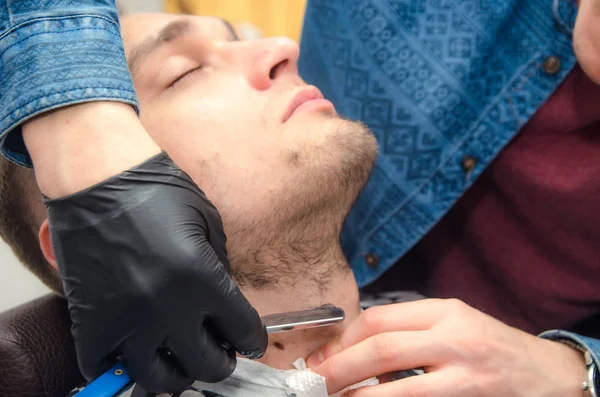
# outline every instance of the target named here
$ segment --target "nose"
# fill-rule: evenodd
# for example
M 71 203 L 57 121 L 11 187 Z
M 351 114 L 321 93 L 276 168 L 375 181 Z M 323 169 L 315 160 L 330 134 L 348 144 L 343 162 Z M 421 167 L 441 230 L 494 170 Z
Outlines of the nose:
M 250 84 L 257 90 L 267 90 L 277 81 L 298 77 L 297 63 L 299 55 L 299 46 L 294 40 L 283 37 L 275 37 L 271 38 L 238 42 L 243 49 L 238 48 L 240 56 L 239 62 L 244 71 Z

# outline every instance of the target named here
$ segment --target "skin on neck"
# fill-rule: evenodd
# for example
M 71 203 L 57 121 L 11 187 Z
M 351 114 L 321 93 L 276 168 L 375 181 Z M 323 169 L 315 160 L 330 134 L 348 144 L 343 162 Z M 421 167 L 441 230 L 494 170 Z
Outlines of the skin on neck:
M 360 314 L 358 287 L 351 271 L 344 271 L 340 270 L 328 288 L 319 290 L 319 286 L 309 279 L 301 279 L 294 283 L 283 283 L 260 290 L 248 288 L 241 290 L 261 316 L 284 312 L 310 309 L 326 304 L 332 304 L 341 308 L 345 311 L 345 319 L 342 323 L 333 326 L 281 333 L 269 335 L 269 345 L 263 358 L 257 361 L 278 369 L 291 369 L 294 361 L 301 357 L 306 359 L 311 353 L 347 328 Z M 326 262 L 322 266 L 330 266 Z
M 360 315 L 360 305 L 358 289 L 354 276 L 341 251 L 341 248 L 337 242 L 332 244 L 329 252 L 335 253 L 325 257 L 321 262 L 312 262 L 310 268 L 298 273 L 296 277 L 282 277 L 275 283 L 271 283 L 262 288 L 255 288 L 250 285 L 240 286 L 241 291 L 258 312 L 260 316 L 285 312 L 311 309 L 327 304 L 332 304 L 344 310 L 345 314 L 345 320 L 337 325 L 269 335 L 269 344 L 264 356 L 258 361 L 277 369 L 293 369 L 292 362 L 301 357 L 306 359 L 317 349 L 345 330 Z M 51 265 L 58 271 L 57 265 L 52 254 L 47 221 L 43 221 L 40 231 L 40 240 L 42 249 Z M 306 273 L 330 268 L 328 282 L 324 284 L 314 277 L 307 277 Z

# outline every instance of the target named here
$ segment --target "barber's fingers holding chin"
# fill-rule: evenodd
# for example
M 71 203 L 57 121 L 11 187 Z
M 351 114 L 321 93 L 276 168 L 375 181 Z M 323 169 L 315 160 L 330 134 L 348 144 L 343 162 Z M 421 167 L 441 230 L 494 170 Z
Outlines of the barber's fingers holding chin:
M 364 311 L 360 315 L 342 334 L 328 342 L 310 356 L 307 361 L 308 367 L 315 368 L 325 360 L 349 348 L 374 336 L 399 331 L 423 331 L 428 330 L 441 321 L 443 317 L 448 315 L 448 304 L 441 304 L 442 300 L 430 299 L 414 302 L 379 306 L 370 308 Z M 382 336 L 368 342 L 370 343 L 378 343 Z M 422 335 L 414 332 L 410 335 Z M 431 333 L 427 336 L 431 339 Z M 394 334 L 400 336 L 404 334 Z
M 400 331 L 396 332 L 387 332 L 375 335 L 346 348 L 330 357 L 321 364 L 311 369 L 327 379 L 327 389 L 330 394 L 334 394 L 347 387 L 375 376 L 379 376 L 387 373 L 434 365 L 442 362 L 444 357 L 448 356 L 445 345 L 432 343 L 432 334 L 426 331 Z
M 442 300 L 430 299 L 413 302 L 379 306 L 370 308 L 362 312 L 358 318 L 338 337 L 332 340 L 309 358 L 308 362 L 309 366 L 315 366 L 325 359 L 372 336 L 388 332 L 400 331 L 421 331 L 429 329 L 439 322 L 443 317 L 448 315 L 449 304 Z
M 414 376 L 397 381 L 381 384 L 374 386 L 368 386 L 353 390 L 343 394 L 343 397 L 425 397 L 443 395 L 443 397 L 464 397 L 465 388 L 475 388 L 472 380 L 466 378 L 458 371 L 447 370 L 418 376 Z M 443 390 L 443 394 L 438 393 Z M 472 394 L 478 396 L 482 394 Z
M 581 397 L 581 377 L 585 367 L 582 353 L 564 344 L 539 338 L 507 325 L 457 300 L 431 300 L 382 306 L 366 311 L 335 340 L 327 344 L 308 359 L 308 365 L 317 373 L 326 377 L 328 392 L 333 393 L 371 377 L 423 367 L 427 374 L 402 379 L 358 390 L 353 395 L 362 397 L 377 396 L 446 397 Z

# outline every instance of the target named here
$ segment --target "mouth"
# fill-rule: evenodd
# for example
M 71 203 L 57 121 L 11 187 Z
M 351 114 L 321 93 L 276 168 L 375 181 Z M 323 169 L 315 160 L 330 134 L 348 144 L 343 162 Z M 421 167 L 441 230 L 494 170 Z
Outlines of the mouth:
M 310 86 L 298 92 L 292 99 L 282 117 L 282 123 L 288 121 L 291 117 L 300 112 L 310 110 L 328 110 L 330 111 L 334 109 L 333 105 L 330 101 L 326 100 L 320 90 L 313 86 Z

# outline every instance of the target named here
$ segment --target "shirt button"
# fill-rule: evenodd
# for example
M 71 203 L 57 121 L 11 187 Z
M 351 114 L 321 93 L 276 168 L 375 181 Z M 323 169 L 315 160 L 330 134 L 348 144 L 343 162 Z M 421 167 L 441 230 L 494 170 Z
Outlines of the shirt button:
M 365 255 L 365 261 L 368 266 L 373 269 L 377 268 L 379 265 L 380 261 L 378 256 L 374 253 L 369 253 Z
M 476 165 L 477 161 L 474 156 L 468 155 L 462 158 L 461 164 L 463 171 L 467 173 L 472 172 Z
M 549 56 L 544 62 L 544 71 L 549 75 L 554 75 L 558 73 L 560 71 L 561 67 L 561 62 L 559 58 L 555 56 Z

